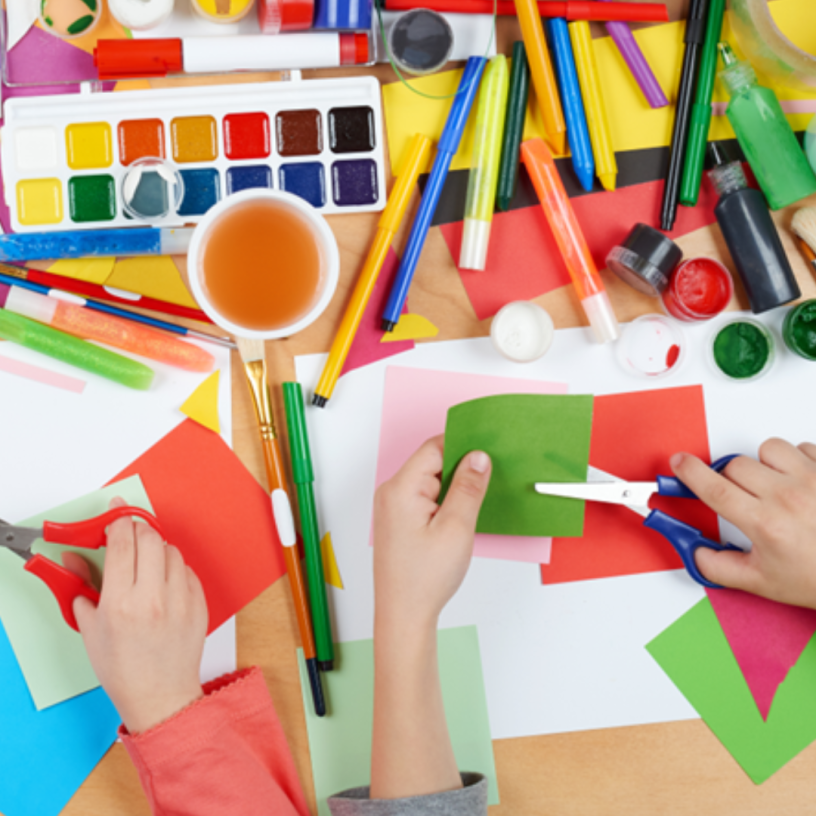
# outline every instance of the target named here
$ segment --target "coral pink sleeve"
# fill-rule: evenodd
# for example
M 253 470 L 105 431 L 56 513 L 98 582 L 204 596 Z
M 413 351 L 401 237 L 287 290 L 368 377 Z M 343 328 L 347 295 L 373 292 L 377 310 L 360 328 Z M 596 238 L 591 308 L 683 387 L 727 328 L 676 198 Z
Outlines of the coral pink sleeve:
M 224 676 L 204 686 L 205 696 L 166 721 L 139 735 L 130 735 L 123 727 L 119 733 L 137 769 L 154 816 L 223 816 L 228 813 L 246 816 L 310 816 L 290 752 L 260 669 L 255 667 Z

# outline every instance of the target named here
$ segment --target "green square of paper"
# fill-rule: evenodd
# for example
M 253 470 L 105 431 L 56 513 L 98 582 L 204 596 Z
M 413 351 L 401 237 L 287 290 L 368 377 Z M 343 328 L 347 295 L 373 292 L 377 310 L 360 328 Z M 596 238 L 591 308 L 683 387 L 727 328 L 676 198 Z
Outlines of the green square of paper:
M 763 721 L 752 695 L 708 599 L 704 599 L 645 647 L 755 784 L 762 783 L 816 739 L 816 638 L 811 640 L 776 692 L 767 720 Z
M 492 472 L 489 488 L 478 519 L 477 532 L 525 536 L 579 536 L 583 534 L 584 501 L 540 495 L 534 489 L 535 482 L 586 482 L 594 398 L 590 395 L 538 395 L 522 394 L 493 396 L 458 404 L 448 411 L 445 435 L 441 502 L 449 486 L 453 473 L 463 456 L 473 450 L 483 450 L 491 456 Z

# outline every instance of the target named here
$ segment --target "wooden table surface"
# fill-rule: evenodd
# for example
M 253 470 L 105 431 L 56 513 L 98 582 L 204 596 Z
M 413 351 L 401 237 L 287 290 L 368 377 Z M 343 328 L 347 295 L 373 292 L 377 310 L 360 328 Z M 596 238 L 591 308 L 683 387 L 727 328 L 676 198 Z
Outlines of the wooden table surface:
M 701 720 L 493 741 L 502 804 L 490 808 L 491 815 L 536 816 L 596 816 L 603 814 L 696 816 L 738 814 L 811 814 L 816 806 L 816 746 L 806 749 L 763 785 L 755 786 Z M 284 728 L 312 811 L 316 812 L 308 745 L 295 653 L 299 640 L 288 583 L 285 576 L 238 614 L 238 666 L 261 665 Z M 318 323 L 294 337 L 266 344 L 277 415 L 284 415 L 278 384 L 294 377 L 294 356 L 327 351 L 373 236 L 379 214 L 328 217 L 341 249 L 341 277 L 336 296 Z M 435 227 L 430 234 L 409 295 L 410 311 L 426 317 L 441 329 L 435 341 L 488 335 L 490 320 L 477 321 L 440 231 Z M 124 747 L 116 743 L 64 810 L 65 816 L 144 816 L 151 813 Z M 234 450 L 260 482 L 266 484 L 254 416 L 238 357 L 232 356 Z M 639 294 L 603 271 L 614 307 L 621 322 L 656 310 L 656 301 Z M 558 329 L 585 324 L 571 285 L 535 299 L 551 313 Z M 678 241 L 687 256 L 706 254 L 720 259 L 734 271 L 717 226 L 696 231 Z M 775 214 L 805 297 L 816 297 L 816 278 L 790 239 L 789 225 L 795 207 Z M 505 54 L 519 34 L 515 20 L 502 18 L 499 27 L 499 47 Z M 672 20 L 684 16 L 688 0 L 668 0 Z M 378 66 L 370 72 L 386 83 L 396 79 L 390 67 Z M 739 283 L 731 308 L 748 308 Z M 236 81 L 256 81 L 273 75 L 241 75 Z M 307 73 L 307 77 L 340 75 L 339 70 Z M 394 245 L 401 250 L 406 235 L 399 234 Z M 796 206 L 816 204 L 816 197 Z

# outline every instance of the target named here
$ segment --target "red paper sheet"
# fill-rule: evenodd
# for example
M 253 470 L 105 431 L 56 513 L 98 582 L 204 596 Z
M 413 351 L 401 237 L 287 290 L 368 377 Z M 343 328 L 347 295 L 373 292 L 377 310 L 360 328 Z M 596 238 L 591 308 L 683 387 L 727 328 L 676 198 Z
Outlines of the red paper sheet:
M 209 607 L 209 632 L 213 631 L 284 574 L 286 569 L 267 494 L 220 437 L 192 420 L 185 420 L 111 481 L 139 474 L 169 542 L 177 546 L 202 583 Z
M 415 344 L 413 340 L 406 340 L 382 343 L 383 332 L 380 327 L 382 318 L 391 288 L 399 267 L 399 260 L 393 249 L 389 249 L 382 268 L 341 372 L 341 376 L 357 368 L 414 348 Z M 408 313 L 405 307 L 402 313 Z
M 651 481 L 658 474 L 672 474 L 667 460 L 674 452 L 685 451 L 710 461 L 702 386 L 684 387 L 595 397 L 589 464 L 621 479 Z M 554 538 L 550 564 L 541 566 L 542 583 L 550 584 L 682 568 L 682 561 L 673 548 L 661 535 L 642 526 L 642 518 L 625 507 L 587 501 L 583 538 Z M 717 515 L 699 501 L 656 497 L 651 505 L 700 529 L 708 537 L 718 541 Z
M 521 299 L 531 299 L 571 282 L 543 211 L 537 206 L 494 215 L 486 269 L 482 272 L 460 270 L 461 277 L 471 303 L 479 320 L 492 316 L 506 303 Z M 605 258 L 611 248 L 625 239 L 636 222 L 657 225 L 664 182 L 660 180 L 622 188 L 613 192 L 601 192 L 570 199 L 598 269 L 606 268 Z M 698 205 L 693 208 L 679 207 L 675 229 L 667 235 L 673 239 L 716 222 L 713 211 L 717 198 L 710 184 L 703 184 Z M 448 223 L 440 227 L 454 261 L 458 266 L 463 223 Z
M 816 610 L 782 604 L 739 591 L 727 589 L 712 590 L 708 589 L 707 593 L 722 628 L 761 714 L 763 720 L 767 719 L 777 689 L 793 666 L 816 631 Z

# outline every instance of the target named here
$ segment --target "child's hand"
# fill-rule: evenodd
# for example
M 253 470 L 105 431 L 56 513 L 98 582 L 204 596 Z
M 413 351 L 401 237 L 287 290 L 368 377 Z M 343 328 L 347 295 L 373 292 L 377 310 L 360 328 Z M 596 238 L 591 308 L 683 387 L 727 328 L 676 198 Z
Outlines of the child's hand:
M 374 571 L 378 618 L 384 617 L 393 623 L 409 621 L 435 628 L 441 610 L 459 587 L 466 573 L 471 559 L 477 518 L 489 483 L 491 463 L 486 453 L 472 451 L 461 461 L 442 506 L 436 504 L 441 485 L 440 478 L 443 461 L 443 436 L 438 436 L 428 441 L 407 461 L 396 475 L 377 490 L 374 507 Z
M 143 732 L 167 719 L 202 695 L 199 672 L 208 620 L 207 606 L 200 582 L 176 548 L 165 544 L 156 531 L 147 525 L 124 517 L 108 527 L 106 557 L 100 602 L 96 608 L 87 598 L 79 597 L 74 601 L 74 611 L 92 666 L 131 734 Z M 87 579 L 89 573 L 87 561 L 69 551 L 63 555 L 66 566 Z M 122 499 L 113 499 L 111 507 L 124 506 Z
M 816 608 L 816 446 L 807 442 L 797 447 L 779 439 L 770 439 L 761 446 L 758 461 L 742 456 L 732 461 L 721 476 L 689 454 L 676 454 L 671 461 L 676 475 L 718 514 L 736 526 L 751 540 L 753 547 L 749 553 L 720 552 L 699 548 L 696 555 L 698 567 L 709 580 L 722 585 L 747 591 L 789 604 Z

